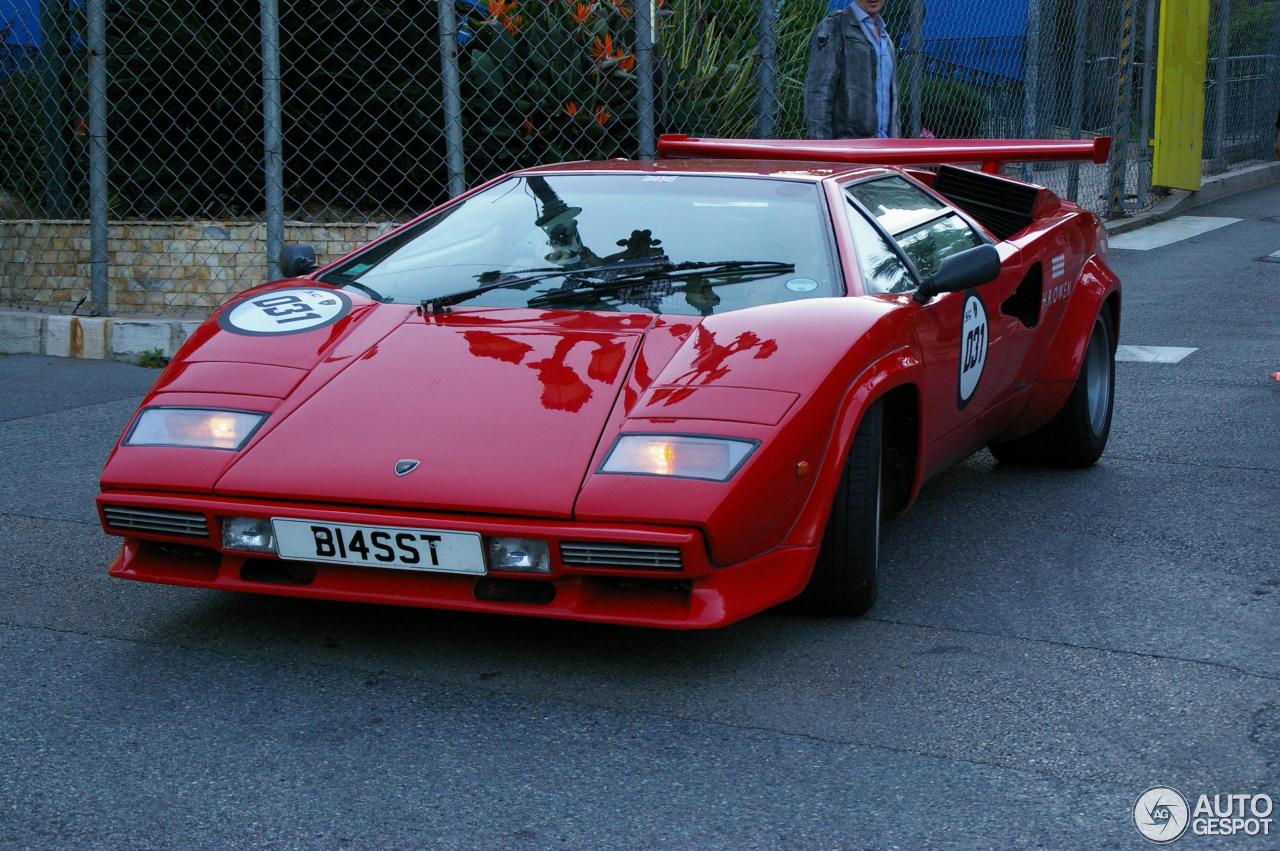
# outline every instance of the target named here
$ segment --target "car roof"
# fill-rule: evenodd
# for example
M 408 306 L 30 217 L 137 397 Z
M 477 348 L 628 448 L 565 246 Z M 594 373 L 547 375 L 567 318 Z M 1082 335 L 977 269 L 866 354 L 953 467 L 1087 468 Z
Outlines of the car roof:
M 761 177 L 815 182 L 834 177 L 869 175 L 881 173 L 892 166 L 776 160 L 674 158 L 655 160 L 637 160 L 619 159 L 600 161 L 579 161 L 540 166 L 512 172 L 517 175 L 587 173 L 648 174 L 683 174 L 709 176 Z

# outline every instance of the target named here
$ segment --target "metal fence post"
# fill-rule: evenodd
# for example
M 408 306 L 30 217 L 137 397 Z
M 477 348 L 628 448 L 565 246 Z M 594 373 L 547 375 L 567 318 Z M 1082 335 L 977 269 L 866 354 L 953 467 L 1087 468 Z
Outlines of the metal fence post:
M 912 54 L 908 80 L 910 103 L 909 130 L 912 137 L 920 137 L 922 125 L 922 83 L 925 57 L 923 40 L 924 0 L 912 0 L 910 15 L 910 45 Z
M 449 195 L 455 197 L 463 193 L 466 189 L 463 134 L 456 14 L 453 0 L 437 0 L 439 35 L 441 58 L 446 151 L 447 183 Z
M 86 34 L 89 124 L 88 133 L 88 161 L 90 236 L 90 293 L 94 314 L 106 316 L 110 313 L 108 281 L 108 179 L 106 73 L 106 0 L 86 0 Z
M 1129 128 L 1131 112 L 1132 65 L 1135 0 L 1123 0 L 1121 39 L 1119 58 L 1119 76 L 1112 132 L 1113 140 L 1108 210 L 1110 215 L 1117 216 L 1124 214 L 1125 182 L 1126 165 L 1129 152 Z
M 1276 105 L 1280 110 L 1280 2 L 1275 5 L 1275 18 L 1270 42 L 1267 49 L 1268 56 L 1266 64 L 1268 71 L 1267 78 L 1270 83 L 1268 95 L 1270 95 L 1269 104 Z M 1273 130 L 1270 122 L 1266 120 L 1265 125 L 1267 129 L 1263 134 L 1263 142 L 1260 147 L 1262 157 L 1269 158 L 1272 154 L 1272 142 L 1274 138 L 1271 133 L 1280 131 Z M 1269 119 L 1269 109 L 1265 114 Z
M 1039 97 L 1039 71 L 1041 42 L 1041 17 L 1040 0 L 1028 0 L 1028 18 L 1024 46 L 1024 66 L 1023 70 L 1024 106 L 1023 134 L 1025 138 L 1034 138 L 1038 137 L 1039 121 L 1038 107 Z M 1022 167 L 1024 178 L 1031 179 L 1032 165 L 1028 163 Z
M 1040 0 L 1028 0 L 1028 16 L 1024 54 L 1024 131 L 1027 138 L 1034 138 L 1037 134 L 1039 123 L 1038 107 L 1039 95 L 1039 78 L 1041 23 Z
M 41 0 L 39 7 L 40 40 L 39 63 L 42 95 L 43 132 L 45 150 L 44 165 L 44 215 L 50 218 L 65 219 L 72 216 L 69 188 L 70 178 L 67 163 L 66 112 L 67 102 L 65 64 L 68 53 L 66 0 Z
M 757 136 L 763 139 L 772 138 L 775 134 L 775 110 L 778 92 L 776 79 L 777 63 L 777 49 L 776 32 L 777 10 L 776 0 L 759 0 L 758 52 L 759 56 L 758 76 L 757 125 Z
M 1073 0 L 1073 24 L 1074 32 L 1072 56 L 1070 101 L 1069 109 L 1071 125 L 1070 132 L 1073 139 L 1080 138 L 1083 128 L 1085 50 L 1087 43 L 1087 0 Z M 1069 168 L 1068 187 L 1067 196 L 1074 201 L 1078 200 L 1079 190 L 1080 164 L 1073 161 Z
M 1145 7 L 1143 38 L 1142 99 L 1140 124 L 1139 155 L 1138 204 L 1140 209 L 1146 209 L 1151 179 L 1155 65 L 1158 58 L 1155 44 L 1156 32 L 1156 8 L 1160 0 L 1146 0 Z
M 1218 0 L 1219 12 L 1218 42 L 1216 59 L 1215 80 L 1215 114 L 1213 159 L 1219 168 L 1223 167 L 1226 155 L 1227 82 L 1229 75 L 1230 4 L 1229 0 Z
M 284 245 L 283 188 L 283 146 L 279 43 L 279 18 L 277 0 L 261 0 L 260 8 L 263 100 L 266 255 L 267 278 L 272 280 L 280 277 L 279 258 Z
M 635 15 L 637 34 L 636 65 L 638 108 L 638 139 L 641 159 L 651 159 L 656 156 L 655 133 L 655 97 L 653 65 L 654 27 L 656 0 L 643 0 L 637 4 Z

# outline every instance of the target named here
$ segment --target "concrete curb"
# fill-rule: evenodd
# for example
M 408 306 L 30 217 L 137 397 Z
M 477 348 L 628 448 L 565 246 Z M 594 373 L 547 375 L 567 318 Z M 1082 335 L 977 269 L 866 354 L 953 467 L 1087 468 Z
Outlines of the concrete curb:
M 0 311 L 0 354 L 24 353 L 95 359 L 134 360 L 144 352 L 158 350 L 170 358 L 201 323 L 197 321 L 123 316 L 109 317 L 82 317 L 9 309 Z M 1206 179 L 1198 192 L 1177 190 L 1150 210 L 1130 217 L 1108 221 L 1106 227 L 1109 234 L 1117 235 L 1180 215 L 1198 206 L 1233 195 L 1280 183 L 1280 161 L 1243 168 Z
M 1118 235 L 1183 214 L 1196 207 L 1237 194 L 1280 183 L 1280 162 L 1270 162 L 1231 171 L 1205 179 L 1199 191 L 1174 190 L 1171 195 L 1147 211 L 1129 217 L 1107 221 L 1106 228 L 1109 235 Z
M 92 359 L 134 360 L 143 353 L 158 350 L 166 357 L 171 357 L 201 323 L 197 321 L 169 319 L 147 319 L 132 317 L 86 317 L 18 310 L 0 310 L 0 354 L 35 354 Z

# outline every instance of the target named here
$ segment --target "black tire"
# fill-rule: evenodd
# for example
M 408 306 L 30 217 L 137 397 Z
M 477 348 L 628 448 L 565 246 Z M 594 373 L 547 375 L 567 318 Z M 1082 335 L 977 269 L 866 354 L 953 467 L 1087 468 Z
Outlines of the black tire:
M 1096 318 L 1080 371 L 1071 394 L 1063 408 L 1049 423 L 1032 433 L 1010 441 L 992 444 L 989 448 L 996 459 L 1006 464 L 1075 468 L 1089 467 L 1102 455 L 1108 440 L 1114 403 L 1115 367 L 1115 336 L 1112 318 L 1108 309 L 1103 307 Z
M 858 616 L 870 609 L 876 599 L 882 497 L 883 403 L 877 402 L 865 412 L 847 457 L 843 474 L 835 494 L 824 538 L 808 584 L 795 601 L 795 608 L 806 613 L 827 616 Z

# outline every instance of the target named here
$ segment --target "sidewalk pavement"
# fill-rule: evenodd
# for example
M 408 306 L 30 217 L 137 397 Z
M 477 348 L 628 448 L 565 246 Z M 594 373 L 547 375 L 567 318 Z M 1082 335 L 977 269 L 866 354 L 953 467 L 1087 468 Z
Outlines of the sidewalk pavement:
M 134 360 L 144 353 L 157 351 L 170 358 L 201 323 L 186 319 L 146 317 L 124 314 L 107 317 L 74 316 L 17 309 L 0 309 L 0 354 L 30 354 L 97 359 Z M 1105 225 L 1110 236 L 1125 233 L 1187 212 L 1200 205 L 1280 182 L 1280 161 L 1242 168 L 1206 178 L 1199 192 L 1177 190 L 1150 210 L 1131 216 L 1108 221 Z

